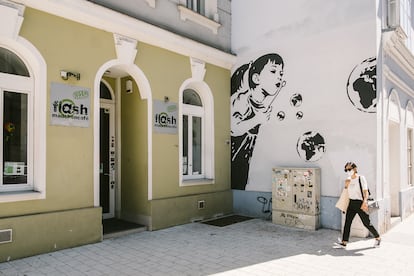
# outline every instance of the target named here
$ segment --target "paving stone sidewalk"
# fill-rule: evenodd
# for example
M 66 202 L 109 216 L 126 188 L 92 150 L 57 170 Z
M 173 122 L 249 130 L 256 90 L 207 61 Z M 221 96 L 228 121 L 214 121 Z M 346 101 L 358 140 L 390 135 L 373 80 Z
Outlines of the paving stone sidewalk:
M 0 264 L 0 275 L 155 275 L 302 275 L 400 275 L 414 275 L 414 216 L 411 216 L 385 234 L 380 248 L 373 248 L 374 239 L 352 238 L 346 250 L 331 248 L 340 235 L 339 231 L 324 229 L 313 231 L 303 230 L 276 225 L 269 221 L 254 219 L 222 227 L 213 226 L 200 223 L 192 223 L 157 231 L 136 233 L 121 237 L 104 240 L 103 242 L 31 257 Z

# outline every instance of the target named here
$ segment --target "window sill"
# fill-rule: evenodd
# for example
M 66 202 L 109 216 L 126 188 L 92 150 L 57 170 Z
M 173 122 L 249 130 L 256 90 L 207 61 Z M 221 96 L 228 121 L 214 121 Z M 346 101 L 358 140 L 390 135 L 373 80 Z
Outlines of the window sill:
M 189 20 L 205 27 L 211 30 L 214 34 L 218 34 L 218 29 L 221 25 L 221 24 L 202 15 L 196 12 L 181 5 L 178 5 L 178 9 L 180 13 L 180 19 L 184 21 Z
M 180 186 L 192 186 L 205 185 L 209 185 L 214 184 L 214 179 L 210 179 L 204 178 L 202 179 L 192 179 L 184 180 L 182 181 Z
M 13 202 L 31 200 L 45 199 L 45 195 L 43 192 L 31 191 L 20 191 L 18 192 L 1 192 L 0 195 L 0 203 L 9 202 Z

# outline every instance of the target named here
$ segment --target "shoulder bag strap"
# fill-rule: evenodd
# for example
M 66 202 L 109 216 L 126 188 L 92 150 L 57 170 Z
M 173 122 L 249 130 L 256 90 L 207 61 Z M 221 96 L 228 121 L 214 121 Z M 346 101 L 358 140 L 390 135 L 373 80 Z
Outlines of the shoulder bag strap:
M 360 176 L 358 176 L 360 189 L 362 197 L 362 200 L 364 198 L 362 186 L 360 178 Z M 368 198 L 371 194 L 369 188 L 368 189 Z
M 360 176 L 358 176 L 360 190 L 361 192 L 362 200 L 364 198 L 362 186 Z

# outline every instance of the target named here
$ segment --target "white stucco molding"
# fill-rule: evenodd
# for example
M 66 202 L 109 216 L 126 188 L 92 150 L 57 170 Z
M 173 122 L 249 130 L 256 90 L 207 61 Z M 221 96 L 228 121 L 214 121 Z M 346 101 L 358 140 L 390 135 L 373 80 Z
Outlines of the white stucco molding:
M 393 88 L 392 90 L 391 88 L 390 94 L 388 98 L 388 120 L 395 121 L 393 122 L 400 123 L 401 121 L 401 113 L 400 102 L 397 91 Z
M 413 80 L 414 76 L 414 56 L 405 45 L 402 36 L 397 32 L 393 32 L 389 33 L 383 33 L 383 45 L 384 53 L 390 56 Z
M 189 20 L 196 23 L 201 25 L 211 30 L 214 34 L 218 34 L 218 29 L 221 25 L 221 24 L 210 19 L 184 6 L 180 5 L 177 5 L 180 15 L 180 19 L 184 21 Z M 217 18 L 218 20 L 218 16 L 217 14 Z
M 134 63 L 137 52 L 137 41 L 134 39 L 117 34 L 114 34 L 114 38 L 115 46 L 117 57 L 122 63 L 127 64 L 132 64 Z
M 93 27 L 97 29 L 119 34 L 143 42 L 187 56 L 191 56 L 220 67 L 225 68 L 230 70 L 236 62 L 236 56 L 179 35 L 131 17 L 122 14 L 88 1 L 80 0 L 16 0 L 14 1 L 38 10 Z
M 146 0 L 146 1 L 151 8 L 155 8 L 156 4 L 156 1 L 154 0 Z
M 405 110 L 406 110 L 405 115 L 405 123 L 406 127 L 414 128 L 414 112 L 413 103 L 409 100 L 407 103 Z
M 23 21 L 23 17 L 25 6 L 21 5 L 8 1 L 4 0 L 0 0 L 0 27 L 1 25 L 0 32 L 0 36 L 10 38 L 16 40 L 20 31 Z
M 198 81 L 203 81 L 206 71 L 205 66 L 205 62 L 202 61 L 198 59 L 191 57 L 190 58 L 191 70 L 192 74 L 192 78 Z
M 383 68 L 383 73 L 387 80 L 393 83 L 409 95 L 414 97 L 414 90 L 407 84 L 396 74 L 386 65 L 384 65 Z

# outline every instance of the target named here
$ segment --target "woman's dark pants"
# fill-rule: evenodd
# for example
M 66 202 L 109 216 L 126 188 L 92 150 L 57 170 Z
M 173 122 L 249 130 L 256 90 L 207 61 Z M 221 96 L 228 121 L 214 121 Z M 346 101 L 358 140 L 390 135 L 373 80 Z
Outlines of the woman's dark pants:
M 377 231 L 373 225 L 371 224 L 369 216 L 366 212 L 361 209 L 362 201 L 363 200 L 353 200 L 351 199 L 346 213 L 345 226 L 344 224 L 343 236 L 342 240 L 346 242 L 349 240 L 350 230 L 352 222 L 356 214 L 358 214 L 363 224 L 370 232 L 375 238 L 379 238 L 379 235 Z

